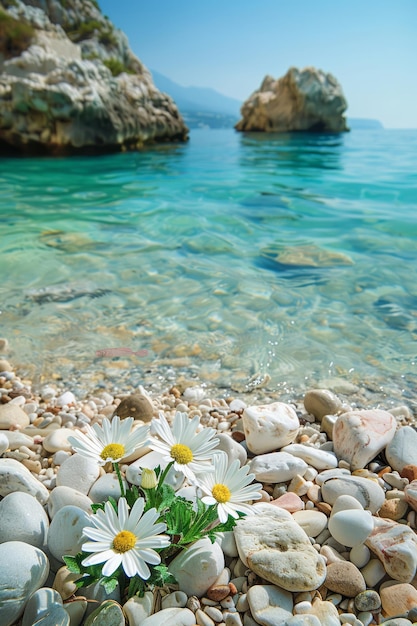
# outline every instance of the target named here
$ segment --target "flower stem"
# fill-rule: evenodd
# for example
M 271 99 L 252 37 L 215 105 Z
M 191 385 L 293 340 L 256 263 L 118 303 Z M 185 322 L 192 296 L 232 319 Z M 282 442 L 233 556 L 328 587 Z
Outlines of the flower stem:
M 115 471 L 118 478 L 120 488 L 122 497 L 125 497 L 126 495 L 122 478 L 120 470 L 119 463 L 118 462 L 114 462 L 113 465 L 113 467 Z
M 162 472 L 159 478 L 157 489 L 158 490 L 160 489 L 169 471 L 173 465 L 174 463 L 174 461 L 173 461 L 169 463 L 168 464 Z

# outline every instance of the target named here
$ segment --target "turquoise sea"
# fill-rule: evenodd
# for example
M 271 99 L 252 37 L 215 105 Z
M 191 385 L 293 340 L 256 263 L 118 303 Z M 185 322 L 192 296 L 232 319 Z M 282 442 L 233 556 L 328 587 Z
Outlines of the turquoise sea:
M 187 144 L 160 145 L 135 153 L 61 159 L 1 159 L 0 164 L 0 335 L 8 338 L 12 349 L 8 357 L 38 382 L 54 377 L 83 379 L 86 387 L 114 378 L 149 384 L 183 375 L 223 389 L 226 394 L 258 387 L 284 394 L 335 381 L 359 385 L 384 397 L 416 401 L 417 393 L 417 131 L 355 131 L 340 135 L 243 135 L 231 130 L 194 130 Z M 148 351 L 148 355 L 97 356 L 96 350 L 121 347 Z

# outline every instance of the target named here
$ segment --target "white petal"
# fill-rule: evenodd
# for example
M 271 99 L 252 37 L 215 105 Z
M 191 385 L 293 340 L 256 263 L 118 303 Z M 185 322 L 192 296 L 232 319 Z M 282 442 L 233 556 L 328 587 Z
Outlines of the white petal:
M 102 572 L 103 576 L 109 576 L 118 568 L 122 561 L 123 555 L 119 553 L 114 553 L 112 558 L 107 561 L 104 565 L 102 569 Z

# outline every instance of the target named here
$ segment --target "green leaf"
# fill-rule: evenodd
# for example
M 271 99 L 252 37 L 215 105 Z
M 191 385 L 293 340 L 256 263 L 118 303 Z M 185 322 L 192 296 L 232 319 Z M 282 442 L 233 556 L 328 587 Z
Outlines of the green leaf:
M 167 584 L 176 584 L 177 582 L 175 578 L 168 569 L 165 564 L 160 564 L 160 565 L 153 567 L 150 578 L 148 581 L 149 583 L 159 587 L 163 587 Z
M 94 513 L 96 513 L 98 509 L 99 510 L 104 510 L 104 503 L 94 503 L 90 505 L 93 512 Z
M 132 507 L 136 501 L 140 496 L 138 488 L 135 484 L 133 486 L 127 489 L 126 492 L 126 499 L 129 506 Z
M 81 566 L 77 558 L 69 555 L 66 555 L 62 557 L 68 569 L 71 573 L 77 574 L 81 574 Z
M 118 502 L 111 496 L 109 496 L 108 500 L 113 507 L 116 513 L 118 513 Z
M 159 512 L 165 508 L 169 508 L 175 499 L 175 492 L 172 486 L 164 483 L 158 491 L 158 495 L 160 498 L 160 502 L 158 506 Z
M 113 592 L 116 587 L 118 583 L 118 579 L 114 577 L 108 577 L 100 579 L 100 583 L 104 588 L 107 594 L 109 594 Z

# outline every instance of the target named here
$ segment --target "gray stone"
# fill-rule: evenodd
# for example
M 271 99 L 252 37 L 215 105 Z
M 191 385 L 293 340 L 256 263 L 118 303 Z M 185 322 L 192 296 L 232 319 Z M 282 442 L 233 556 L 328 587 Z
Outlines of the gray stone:
M 284 623 L 285 620 L 292 617 L 293 601 L 292 594 L 273 585 L 255 585 L 248 588 L 247 599 L 250 607 L 251 613 L 257 623 L 263 626 L 273 626 Z
M 307 412 L 311 414 L 320 421 L 322 420 L 325 415 L 329 415 L 336 414 L 342 410 L 342 401 L 332 392 L 325 389 L 314 389 L 307 392 L 304 397 L 304 406 Z
M 43 484 L 33 476 L 29 470 L 21 463 L 13 459 L 5 458 L 0 459 L 0 496 L 5 496 L 16 491 L 20 491 L 31 495 L 37 499 L 42 505 L 46 503 L 49 497 L 49 492 Z
M 49 525 L 49 520 L 44 509 L 37 499 L 29 494 L 17 491 L 9 494 L 0 501 L 0 544 L 9 541 L 20 541 L 34 546 L 40 548 L 46 544 L 47 536 Z
M 385 495 L 384 491 L 379 484 L 367 478 L 349 475 L 340 475 L 340 476 L 328 479 L 324 481 L 321 487 L 322 499 L 329 504 L 333 504 L 340 495 L 350 495 L 357 499 L 364 509 L 368 509 L 372 514 L 376 513 L 385 501 Z
M 117 500 L 120 498 L 121 494 L 120 485 L 117 477 L 115 473 L 106 473 L 98 478 L 92 486 L 88 495 L 92 502 L 98 503 L 107 501 L 110 496 Z
M 85 622 L 85 626 L 125 626 L 125 620 L 122 608 L 115 600 L 106 600 L 88 616 Z
M 70 626 L 81 626 L 86 610 L 87 606 L 87 601 L 81 598 L 74 601 L 64 604 L 64 608 L 67 612 L 70 618 Z
M 19 541 L 12 541 L 0 544 L 0 561 L 2 565 L 0 569 L 0 625 L 5 626 L 11 626 L 21 615 L 28 600 L 32 593 L 41 587 L 45 582 L 49 572 L 49 563 L 45 553 L 33 546 Z
M 58 592 L 49 588 L 41 588 L 34 592 L 29 599 L 26 605 L 24 612 L 21 626 L 32 626 L 36 623 L 36 626 L 70 626 L 70 617 L 63 607 L 62 599 Z
M 57 512 L 51 522 L 48 535 L 48 548 L 54 557 L 58 560 L 63 563 L 63 556 L 68 555 L 75 556 L 81 549 L 82 544 L 87 540 L 83 535 L 83 528 L 91 524 L 89 515 L 84 511 L 78 507 L 69 505 L 64 507 Z
M 51 492 L 48 502 L 48 514 L 52 520 L 58 511 L 65 506 L 72 505 L 77 507 L 89 513 L 92 512 L 91 506 L 94 502 L 88 496 L 68 486 L 56 486 Z

